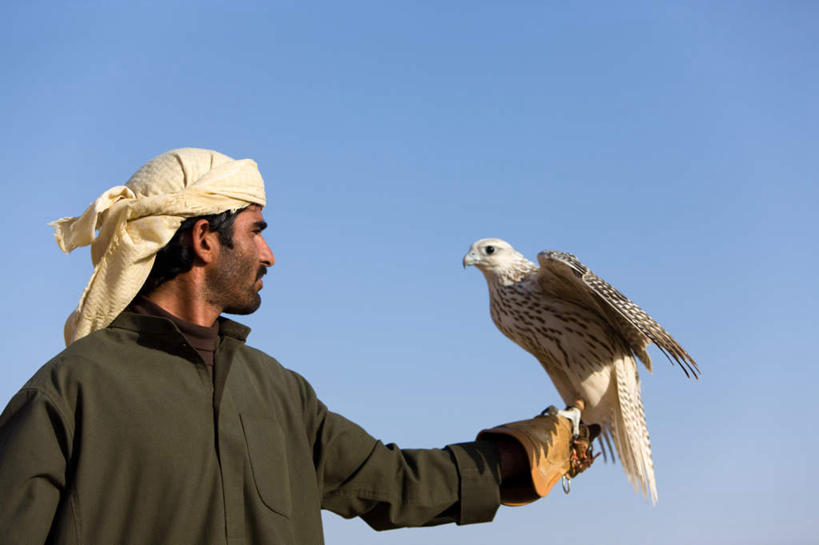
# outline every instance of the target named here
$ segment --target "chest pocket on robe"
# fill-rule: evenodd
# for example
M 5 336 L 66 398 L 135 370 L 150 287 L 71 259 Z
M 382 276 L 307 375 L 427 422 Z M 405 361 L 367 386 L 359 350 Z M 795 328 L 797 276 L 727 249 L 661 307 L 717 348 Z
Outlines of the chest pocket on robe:
M 256 488 L 264 504 L 273 511 L 281 515 L 289 518 L 291 511 L 291 496 L 288 464 L 284 436 L 279 424 L 272 419 L 241 414 L 240 416 L 251 463 L 251 467 Z

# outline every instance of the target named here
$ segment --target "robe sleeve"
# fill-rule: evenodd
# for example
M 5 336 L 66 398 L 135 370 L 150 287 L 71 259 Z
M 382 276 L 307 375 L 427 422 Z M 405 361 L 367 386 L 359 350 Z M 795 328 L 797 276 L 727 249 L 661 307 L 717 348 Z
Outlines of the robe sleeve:
M 71 434 L 57 405 L 49 400 L 43 392 L 33 389 L 25 388 L 12 398 L 0 417 L 0 499 L 0 543 L 7 545 L 31 545 L 44 543 L 48 536 L 66 484 L 66 462 Z
M 308 420 L 313 433 L 314 462 L 322 494 L 322 507 L 347 518 L 359 516 L 377 531 L 399 527 L 428 526 L 451 522 L 462 524 L 491 521 L 500 504 L 500 466 L 495 444 L 481 441 L 448 445 L 441 449 L 402 449 L 394 444 L 385 444 L 371 436 L 356 424 L 329 410 L 316 398 L 310 387 L 306 385 Z

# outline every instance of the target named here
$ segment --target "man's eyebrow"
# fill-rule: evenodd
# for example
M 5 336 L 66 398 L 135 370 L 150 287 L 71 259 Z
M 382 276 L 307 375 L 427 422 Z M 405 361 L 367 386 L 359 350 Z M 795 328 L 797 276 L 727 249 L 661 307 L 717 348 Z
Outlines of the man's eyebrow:
M 268 224 L 264 221 L 258 221 L 253 224 L 254 228 L 256 228 L 260 230 L 263 230 L 267 228 Z

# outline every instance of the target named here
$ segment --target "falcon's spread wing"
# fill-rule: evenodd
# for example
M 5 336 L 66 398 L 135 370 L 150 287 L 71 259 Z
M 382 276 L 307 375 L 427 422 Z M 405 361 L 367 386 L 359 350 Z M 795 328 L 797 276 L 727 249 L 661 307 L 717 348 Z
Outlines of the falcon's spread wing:
M 700 371 L 695 361 L 665 329 L 643 310 L 612 286 L 593 273 L 572 254 L 552 250 L 540 252 L 538 256 L 540 267 L 538 274 L 541 286 L 548 292 L 559 291 L 560 297 L 571 299 L 578 303 L 599 313 L 612 324 L 628 342 L 631 349 L 651 371 L 651 361 L 645 349 L 649 342 L 653 342 L 666 356 L 672 363 L 676 360 L 687 377 L 699 378 Z

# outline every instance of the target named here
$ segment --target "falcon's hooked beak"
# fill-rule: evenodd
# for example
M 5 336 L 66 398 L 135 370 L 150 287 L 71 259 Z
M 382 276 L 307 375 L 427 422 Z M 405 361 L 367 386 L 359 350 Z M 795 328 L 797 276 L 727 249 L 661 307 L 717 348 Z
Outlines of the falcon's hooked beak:
M 475 250 L 471 250 L 463 257 L 463 267 L 465 268 L 471 265 L 475 265 L 479 262 L 480 258 L 479 254 Z

